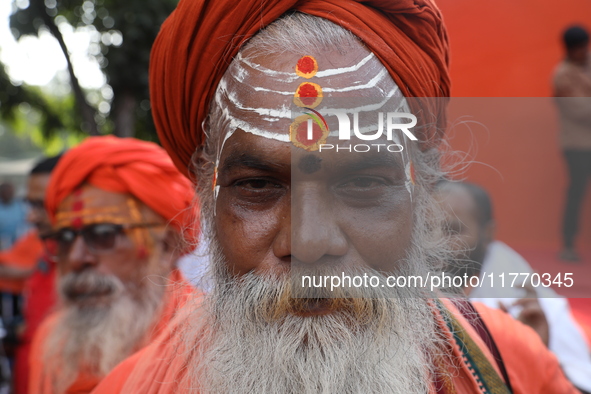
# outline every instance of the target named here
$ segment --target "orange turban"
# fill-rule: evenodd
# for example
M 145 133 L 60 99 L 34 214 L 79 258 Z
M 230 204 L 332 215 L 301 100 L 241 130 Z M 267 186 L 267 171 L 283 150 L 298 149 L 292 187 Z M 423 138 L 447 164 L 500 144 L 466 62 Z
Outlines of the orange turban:
M 196 148 L 205 142 L 202 124 L 208 113 L 210 101 L 223 74 L 242 45 L 259 30 L 271 23 L 287 11 L 294 10 L 327 19 L 351 31 L 360 38 L 381 61 L 406 97 L 450 97 L 450 82 L 448 72 L 449 56 L 447 35 L 440 12 L 432 0 L 183 0 L 165 22 L 154 44 L 151 55 L 150 76 L 151 101 L 154 120 L 162 143 L 177 167 L 187 174 L 190 160 Z M 437 127 L 422 127 L 419 139 L 423 141 L 422 149 L 437 145 L 445 128 L 445 100 L 410 100 L 411 109 L 415 113 L 423 112 L 437 116 Z
M 55 221 L 55 216 L 59 203 L 85 182 L 104 190 L 117 193 L 128 193 L 134 196 L 171 223 L 176 229 L 183 230 L 196 226 L 195 209 L 191 208 L 195 194 L 191 183 L 174 166 L 166 152 L 156 144 L 131 138 L 119 138 L 112 136 L 88 137 L 83 143 L 65 153 L 52 173 L 46 196 L 46 207 L 52 221 Z

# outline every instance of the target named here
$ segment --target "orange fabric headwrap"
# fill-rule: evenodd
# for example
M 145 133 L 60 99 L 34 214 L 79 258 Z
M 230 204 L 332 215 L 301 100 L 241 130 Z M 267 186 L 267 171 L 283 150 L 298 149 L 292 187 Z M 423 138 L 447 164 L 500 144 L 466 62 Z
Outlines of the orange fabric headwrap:
M 166 219 L 177 229 L 190 232 L 188 236 L 195 237 L 197 223 L 196 218 L 196 209 L 191 207 L 195 194 L 191 183 L 174 166 L 166 152 L 156 144 L 131 138 L 119 138 L 110 136 L 88 138 L 78 146 L 65 153 L 52 173 L 46 196 L 46 207 L 53 223 L 59 203 L 85 182 L 107 191 L 119 193 L 129 193 Z
M 220 80 L 231 61 L 244 43 L 258 31 L 271 23 L 287 11 L 294 10 L 324 18 L 348 29 L 360 38 L 385 66 L 405 97 L 450 97 L 450 84 L 448 70 L 449 57 L 447 35 L 440 12 L 432 0 L 239 0 L 181 0 L 177 8 L 165 22 L 154 44 L 151 55 L 150 82 L 153 115 L 161 142 L 181 171 L 187 173 L 191 157 L 197 147 L 204 143 L 203 122 L 208 114 L 210 101 Z M 437 145 L 445 127 L 445 100 L 411 100 L 412 112 L 427 111 L 437 117 L 437 127 L 422 128 L 419 137 L 423 142 L 422 149 Z

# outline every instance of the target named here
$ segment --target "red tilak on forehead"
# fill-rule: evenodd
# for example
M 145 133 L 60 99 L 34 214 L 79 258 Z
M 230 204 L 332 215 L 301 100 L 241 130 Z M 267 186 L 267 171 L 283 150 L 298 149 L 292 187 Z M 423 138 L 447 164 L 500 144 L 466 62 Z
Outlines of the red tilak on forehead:
M 315 58 L 311 56 L 302 56 L 298 61 L 296 65 L 296 73 L 297 75 L 308 79 L 312 77 L 316 74 L 318 70 L 318 66 L 317 62 Z
M 84 209 L 84 202 L 81 197 L 82 193 L 82 189 L 78 189 L 73 192 L 74 200 L 72 206 L 72 212 L 76 215 L 72 219 L 72 227 L 76 229 L 82 228 L 83 224 L 83 220 L 80 212 Z

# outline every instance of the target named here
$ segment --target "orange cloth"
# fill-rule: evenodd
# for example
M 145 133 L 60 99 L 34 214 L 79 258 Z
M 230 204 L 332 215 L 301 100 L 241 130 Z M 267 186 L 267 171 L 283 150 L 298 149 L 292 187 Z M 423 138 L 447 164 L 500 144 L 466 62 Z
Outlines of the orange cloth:
M 11 248 L 0 252 L 0 265 L 26 270 L 33 269 L 41 257 L 43 252 L 43 245 L 37 235 L 37 231 L 31 231 L 17 240 Z M 0 279 L 0 291 L 18 294 L 22 293 L 24 287 L 25 279 Z
M 48 317 L 53 310 L 57 296 L 55 289 L 55 280 L 57 268 L 55 263 L 49 260 L 45 255 L 40 261 L 33 273 L 26 281 L 23 293 L 24 299 L 24 306 L 23 315 L 25 328 L 20 337 L 14 360 L 14 389 L 16 394 L 26 394 L 28 391 L 29 375 L 29 360 L 32 340 L 39 327 L 46 317 Z
M 175 269 L 170 273 L 164 307 L 161 314 L 156 320 L 155 326 L 147 332 L 146 336 L 147 340 L 146 343 L 150 343 L 162 332 L 172 319 L 178 309 L 182 307 L 187 300 L 196 297 L 196 290 L 185 280 L 180 271 Z M 35 335 L 31 348 L 30 365 L 29 394 L 48 394 L 53 393 L 51 385 L 51 379 L 47 367 L 43 362 L 43 345 L 46 343 L 47 337 L 57 322 L 58 314 L 53 314 L 45 320 Z M 76 381 L 75 380 L 65 393 L 70 394 L 90 393 L 100 382 L 102 378 L 86 374 L 80 374 Z M 55 364 L 52 366 L 59 368 L 59 360 L 54 360 Z M 59 374 L 59 370 L 52 370 Z
M 491 333 L 504 360 L 513 389 L 514 394 L 576 394 L 577 392 L 564 376 L 556 359 L 547 349 L 532 329 L 514 320 L 502 311 L 490 309 L 483 305 L 477 305 L 478 310 Z M 186 358 L 191 357 L 190 352 L 184 353 L 184 344 L 178 332 L 183 329 L 186 317 L 182 313 L 156 341 L 120 364 L 109 374 L 93 392 L 93 394 L 138 393 L 180 393 L 178 382 L 183 379 L 186 372 Z M 453 384 L 457 394 L 480 393 L 478 385 L 471 372 L 462 361 L 459 348 L 453 347 L 453 358 L 461 368 L 453 370 Z M 454 315 L 491 363 L 495 370 L 499 371 L 491 353 L 475 331 L 450 302 L 444 300 L 444 304 Z M 448 330 L 445 334 L 450 339 L 452 335 Z
M 497 309 L 493 309 L 479 303 L 473 303 L 493 337 L 505 365 L 514 394 L 575 394 L 579 393 L 566 378 L 555 355 L 548 350 L 541 340 L 538 334 L 531 328 L 514 319 L 508 314 Z
M 88 137 L 83 143 L 65 153 L 52 173 L 46 196 L 46 207 L 52 221 L 54 221 L 57 208 L 62 201 L 83 183 L 87 182 L 106 191 L 121 193 L 130 193 L 173 224 L 178 229 L 186 230 L 195 226 L 197 222 L 194 209 L 188 209 L 194 201 L 195 194 L 191 184 L 174 166 L 166 152 L 156 144 L 131 138 L 119 138 L 112 136 Z
M 210 101 L 223 74 L 240 47 L 259 30 L 292 9 L 327 19 L 348 29 L 358 36 L 381 61 L 406 97 L 450 97 L 450 81 L 448 73 L 449 56 L 447 35 L 440 12 L 432 0 L 365 0 L 361 1 L 341 0 L 215 0 L 181 0 L 177 8 L 164 23 L 152 49 L 150 68 L 150 85 L 153 116 L 161 142 L 181 171 L 187 173 L 191 157 L 198 146 L 204 143 L 203 123 L 208 113 Z M 424 141 L 423 148 L 437 145 L 446 126 L 445 114 L 446 100 L 410 100 L 411 110 L 416 116 L 421 112 L 437 116 L 437 125 L 422 128 L 416 137 Z

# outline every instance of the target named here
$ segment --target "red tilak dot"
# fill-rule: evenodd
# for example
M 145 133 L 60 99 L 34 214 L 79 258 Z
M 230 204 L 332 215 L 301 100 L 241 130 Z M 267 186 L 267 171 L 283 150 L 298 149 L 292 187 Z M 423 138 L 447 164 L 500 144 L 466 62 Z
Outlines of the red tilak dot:
M 309 74 L 313 72 L 315 67 L 315 63 L 313 59 L 309 56 L 305 56 L 301 58 L 300 58 L 297 63 L 297 69 L 301 72 L 305 74 Z
M 313 123 L 312 128 L 312 138 L 310 141 L 308 138 L 308 127 L 307 122 L 302 122 L 298 127 L 296 137 L 297 141 L 306 146 L 310 146 L 315 144 L 319 141 L 323 134 L 323 131 L 319 128 L 317 124 Z

